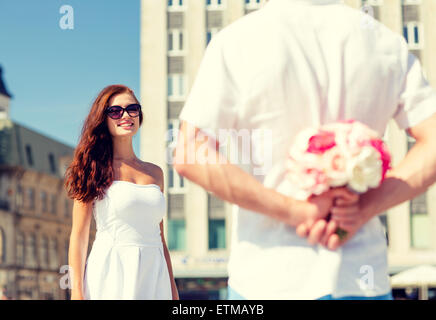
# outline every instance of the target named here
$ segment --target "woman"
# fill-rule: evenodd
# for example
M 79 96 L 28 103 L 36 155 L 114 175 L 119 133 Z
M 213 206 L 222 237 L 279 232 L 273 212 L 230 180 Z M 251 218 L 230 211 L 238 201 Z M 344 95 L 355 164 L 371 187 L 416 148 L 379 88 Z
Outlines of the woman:
M 83 127 L 80 141 L 75 151 L 74 158 L 66 173 L 65 185 L 70 197 L 74 199 L 72 228 L 70 240 L 69 257 L 70 274 L 72 278 L 72 299 L 178 299 L 178 294 L 172 271 L 170 257 L 163 233 L 163 218 L 165 211 L 165 202 L 162 169 L 156 165 L 139 160 L 134 153 L 131 140 L 137 132 L 143 120 L 141 107 L 132 90 L 122 85 L 112 85 L 103 89 L 94 102 Z M 89 237 L 89 232 L 92 214 L 96 222 L 97 233 L 89 257 L 86 259 Z

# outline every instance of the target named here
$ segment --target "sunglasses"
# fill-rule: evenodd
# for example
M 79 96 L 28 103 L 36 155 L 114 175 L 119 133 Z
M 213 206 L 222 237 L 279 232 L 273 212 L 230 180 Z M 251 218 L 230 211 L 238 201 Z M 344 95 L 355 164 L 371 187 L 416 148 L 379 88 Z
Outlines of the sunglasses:
M 108 107 L 105 111 L 108 116 L 114 120 L 121 119 L 125 111 L 127 112 L 130 117 L 138 117 L 141 111 L 141 106 L 138 104 L 131 104 L 124 108 L 120 106 L 112 106 Z

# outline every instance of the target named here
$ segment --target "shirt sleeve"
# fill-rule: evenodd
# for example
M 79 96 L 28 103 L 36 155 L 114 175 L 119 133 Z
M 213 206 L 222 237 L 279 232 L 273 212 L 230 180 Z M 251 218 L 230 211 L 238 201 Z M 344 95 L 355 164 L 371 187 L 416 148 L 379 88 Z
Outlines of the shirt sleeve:
M 404 59 L 408 61 L 404 64 L 407 66 L 403 86 L 399 98 L 398 108 L 394 118 L 398 125 L 402 129 L 406 129 L 414 126 L 436 113 L 436 92 L 434 88 L 432 88 L 424 77 L 422 68 L 418 58 L 407 50 L 407 55 Z
M 197 75 L 185 104 L 180 114 L 179 118 L 201 129 L 207 133 L 217 134 L 219 128 L 228 129 L 235 128 L 236 122 L 236 108 L 239 95 L 225 56 L 220 35 L 218 33 L 210 42 L 206 50 L 199 68 Z

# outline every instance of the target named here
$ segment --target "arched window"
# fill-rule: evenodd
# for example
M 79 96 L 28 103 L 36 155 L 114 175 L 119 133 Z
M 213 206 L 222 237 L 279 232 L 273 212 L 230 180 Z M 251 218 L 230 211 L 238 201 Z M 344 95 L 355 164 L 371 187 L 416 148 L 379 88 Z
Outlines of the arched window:
M 49 247 L 50 265 L 50 269 L 57 269 L 59 268 L 58 253 L 58 244 L 57 239 L 53 238 L 52 237 L 49 241 Z
M 23 189 L 21 185 L 18 185 L 17 187 L 16 196 L 15 194 L 16 207 L 17 209 L 21 209 L 23 205 Z
M 49 264 L 48 247 L 48 240 L 46 236 L 42 236 L 41 241 L 40 261 L 40 263 L 41 268 L 48 268 Z
M 67 265 L 68 265 L 68 261 L 69 249 L 69 240 L 65 240 L 64 245 L 64 264 Z
M 0 230 L 0 263 L 4 263 L 6 259 L 6 238 L 4 230 L 1 227 Z
M 24 248 L 25 250 L 24 241 L 24 236 L 22 232 L 18 232 L 17 234 L 16 243 L 16 261 L 17 265 L 22 266 L 24 265 Z
M 27 252 L 26 262 L 29 267 L 36 267 L 37 265 L 37 253 L 36 238 L 35 234 L 30 234 L 27 238 L 28 245 L 26 247 L 26 254 Z

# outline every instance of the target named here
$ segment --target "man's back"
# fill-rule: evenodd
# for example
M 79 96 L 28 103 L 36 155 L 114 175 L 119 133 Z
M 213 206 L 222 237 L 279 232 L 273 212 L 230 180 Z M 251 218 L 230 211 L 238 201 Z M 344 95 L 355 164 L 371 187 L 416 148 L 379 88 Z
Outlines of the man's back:
M 238 111 L 242 122 L 240 126 L 246 128 L 257 128 L 261 121 L 251 115 L 260 113 L 266 116 L 276 114 L 269 120 L 286 124 L 288 135 L 287 140 L 302 128 L 341 119 L 353 118 L 368 124 L 380 133 L 384 132 L 387 120 L 393 117 L 398 108 L 400 91 L 403 84 L 407 58 L 407 46 L 400 36 L 366 14 L 335 1 L 330 5 L 308 5 L 306 1 L 272 0 L 263 9 L 253 13 L 232 24 L 219 35 L 227 65 L 240 96 L 240 104 Z M 275 124 L 271 122 L 270 126 L 276 128 Z
M 194 84 L 180 118 L 202 129 L 216 130 L 224 128 L 251 130 L 262 129 L 270 130 L 272 134 L 272 148 L 253 137 L 252 142 L 257 154 L 272 153 L 272 165 L 259 179 L 265 186 L 296 198 L 296 190 L 284 178 L 287 153 L 296 134 L 304 128 L 335 121 L 349 119 L 361 121 L 382 134 L 389 120 L 394 118 L 402 129 L 414 125 L 434 113 L 434 106 L 424 99 L 436 93 L 426 84 L 417 59 L 408 53 L 407 45 L 401 37 L 363 13 L 334 0 L 271 0 L 264 8 L 237 21 L 220 32 L 210 43 Z M 233 216 L 233 229 L 229 270 L 229 285 L 248 299 L 271 299 L 316 298 L 326 294 L 369 296 L 384 294 L 389 291 L 386 241 L 383 229 L 377 217 L 371 220 L 342 249 L 332 252 L 310 244 L 296 235 L 294 229 L 268 217 L 238 207 Z M 359 283 L 361 267 L 367 265 L 373 269 L 375 286 L 362 288 Z M 251 163 L 251 173 L 261 164 Z

